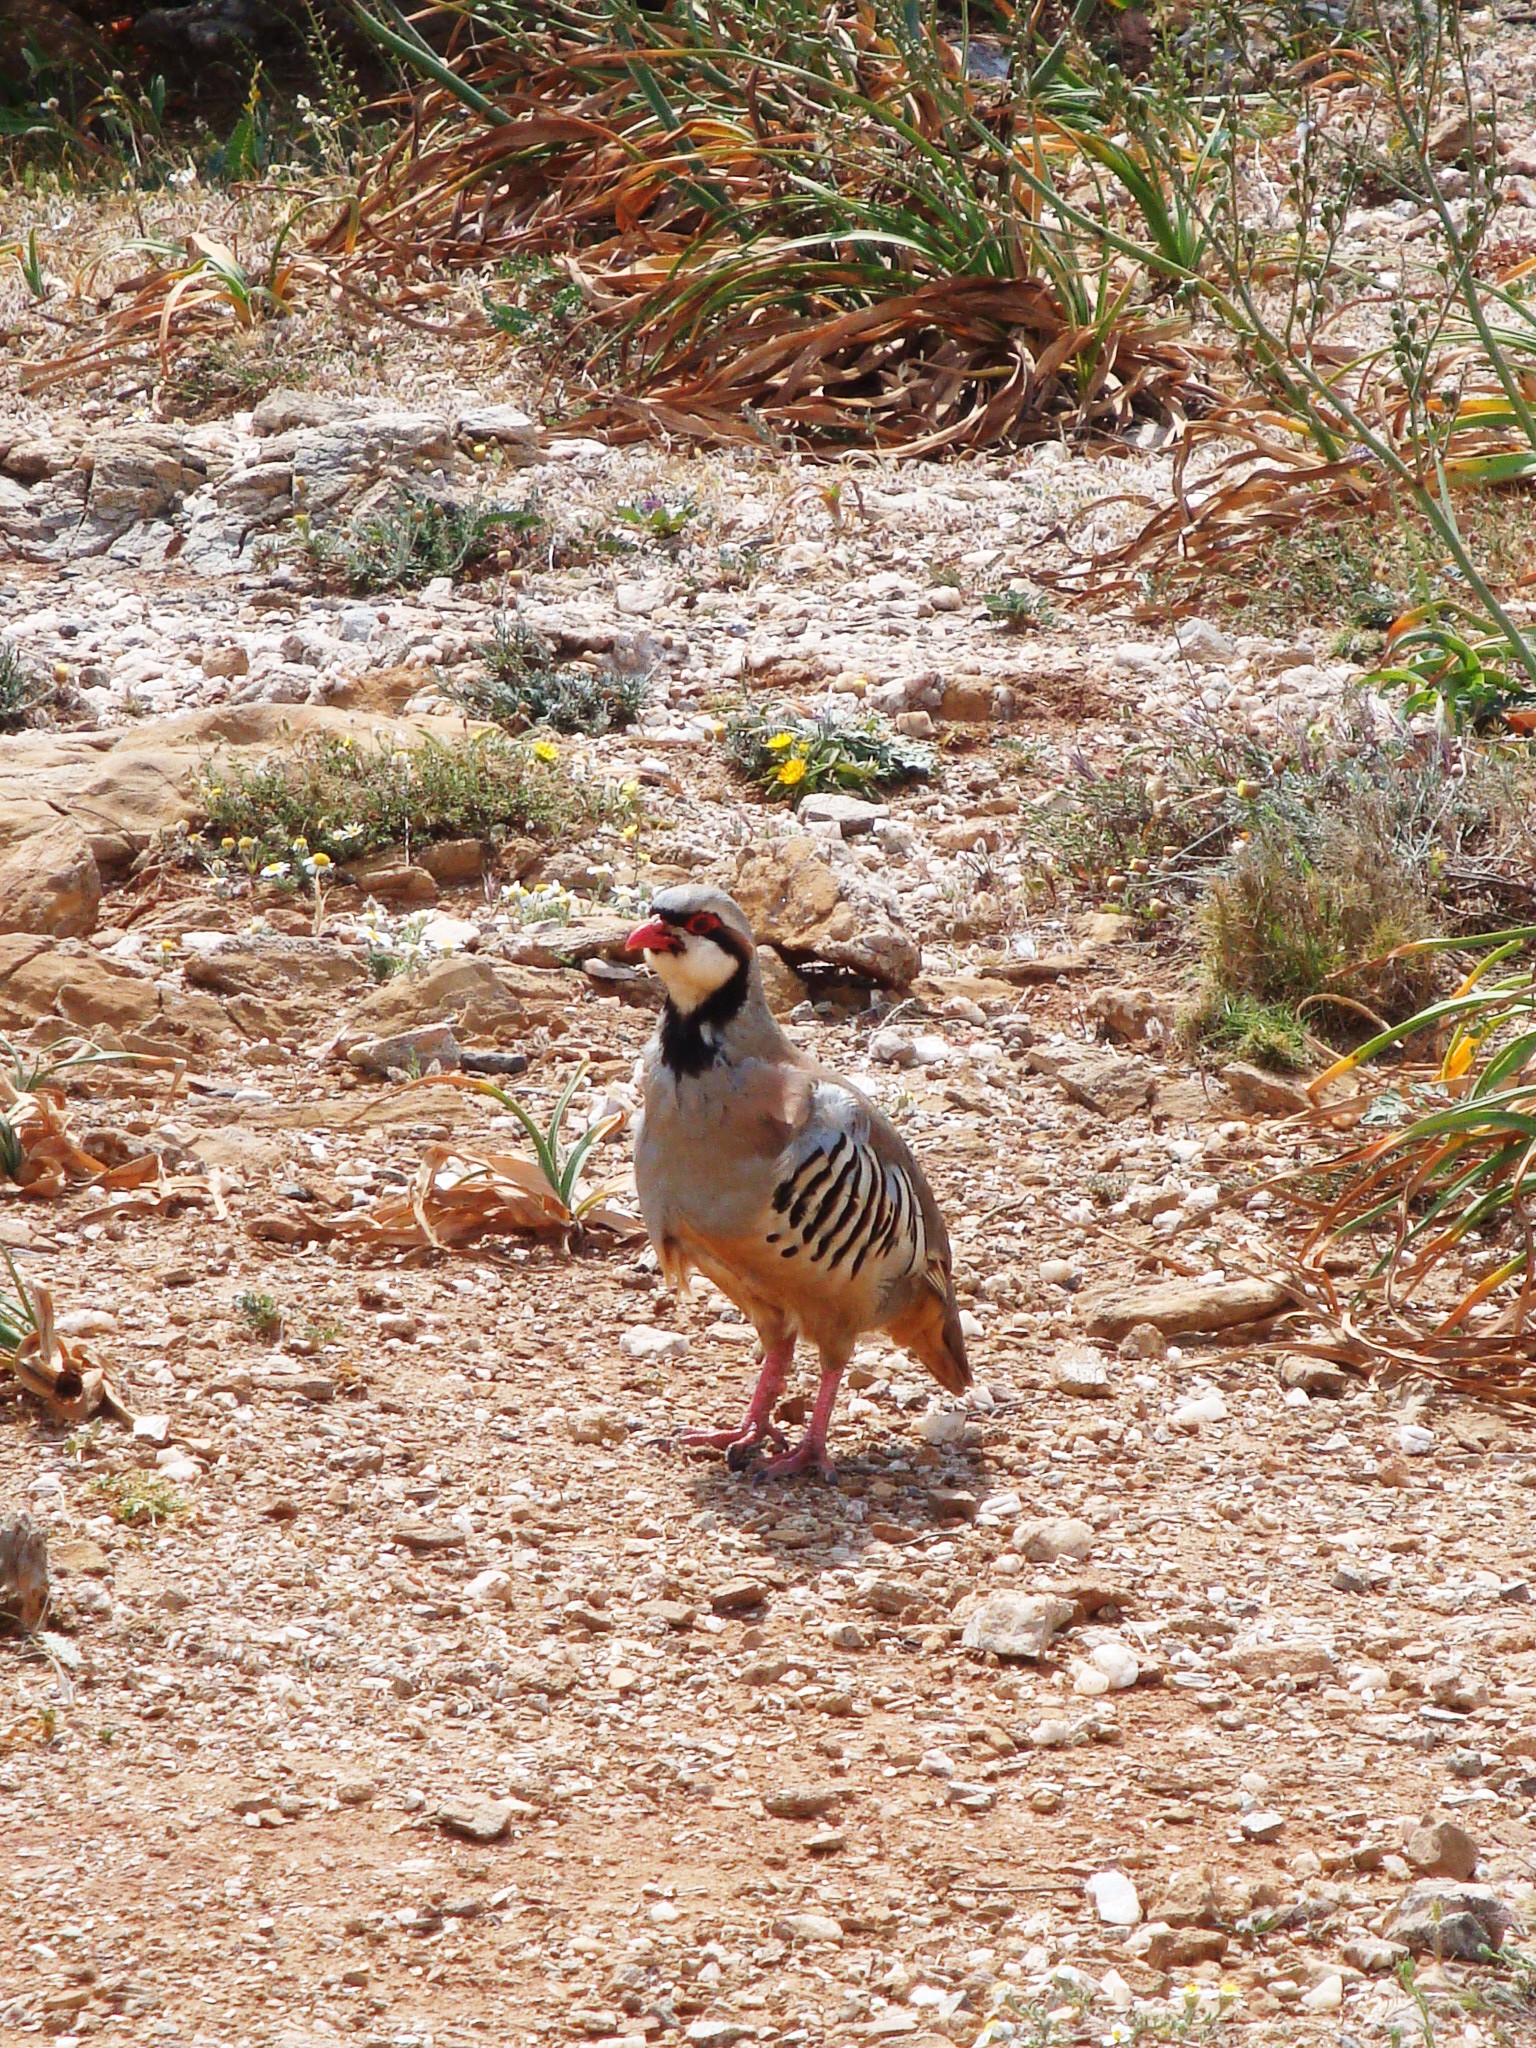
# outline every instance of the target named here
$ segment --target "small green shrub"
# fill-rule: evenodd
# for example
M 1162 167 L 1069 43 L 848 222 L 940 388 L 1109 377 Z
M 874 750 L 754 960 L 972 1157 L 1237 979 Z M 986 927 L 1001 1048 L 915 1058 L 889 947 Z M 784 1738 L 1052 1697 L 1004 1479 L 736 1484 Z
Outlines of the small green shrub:
M 1048 629 L 1056 623 L 1055 611 L 1048 597 L 1040 591 L 1026 587 L 1011 587 L 1003 592 L 987 594 L 984 599 L 985 608 L 992 619 L 1006 630 L 1016 632 Z
M 190 1505 L 169 1480 L 158 1474 L 136 1470 L 99 1475 L 90 1482 L 90 1490 L 103 1499 L 108 1511 L 117 1522 L 131 1527 L 147 1526 L 154 1527 L 180 1519 L 190 1511 Z
M 450 746 L 429 738 L 410 748 L 355 743 L 348 737 L 308 737 L 292 752 L 249 763 L 211 761 L 202 770 L 200 793 L 207 820 L 206 835 L 225 855 L 268 879 L 284 880 L 295 863 L 323 868 L 386 846 L 406 846 L 447 838 L 499 838 L 515 832 L 556 832 L 594 815 L 597 801 L 554 759 L 544 759 L 535 747 L 501 733 L 479 733 Z
M 255 1334 L 264 1337 L 274 1337 L 281 1329 L 283 1318 L 275 1297 L 269 1293 L 248 1290 L 237 1297 L 235 1304 L 237 1312 Z
M 644 705 L 649 690 L 645 678 L 557 665 L 544 641 L 518 621 L 501 616 L 494 622 L 492 636 L 483 651 L 487 672 L 463 689 L 462 700 L 473 712 L 517 733 L 533 725 L 546 725 L 562 733 L 596 735 L 634 725 Z
M 1297 1005 L 1313 997 L 1342 998 L 1339 1008 L 1357 1004 L 1389 1022 L 1411 1013 L 1427 999 L 1433 984 L 1432 955 L 1385 962 L 1381 957 L 1400 946 L 1436 935 L 1437 921 L 1425 884 L 1396 854 L 1390 843 L 1368 829 L 1333 827 L 1313 846 L 1275 822 L 1257 829 L 1224 874 L 1214 876 L 1199 915 L 1205 976 L 1217 994 L 1265 1005 Z
M 440 576 L 456 577 L 486 561 L 506 546 L 523 542 L 543 531 L 545 522 L 533 506 L 464 506 L 404 490 L 381 509 L 358 516 L 336 531 L 315 527 L 301 515 L 299 529 L 306 553 L 318 571 L 357 592 L 418 587 Z
M 52 695 L 51 687 L 37 678 L 29 669 L 16 649 L 0 639 L 0 732 L 16 732 L 27 726 L 49 701 Z
M 933 747 L 899 736 L 887 721 L 872 712 L 849 722 L 829 715 L 809 718 L 783 705 L 742 711 L 728 721 L 726 748 L 735 766 L 771 798 L 793 804 L 812 792 L 831 787 L 849 791 L 865 791 L 932 776 L 936 763 Z
M 654 494 L 648 494 L 634 504 L 624 504 L 615 508 L 614 518 L 650 541 L 662 544 L 673 542 L 681 536 L 691 521 L 698 516 L 698 509 L 690 499 L 670 502 Z

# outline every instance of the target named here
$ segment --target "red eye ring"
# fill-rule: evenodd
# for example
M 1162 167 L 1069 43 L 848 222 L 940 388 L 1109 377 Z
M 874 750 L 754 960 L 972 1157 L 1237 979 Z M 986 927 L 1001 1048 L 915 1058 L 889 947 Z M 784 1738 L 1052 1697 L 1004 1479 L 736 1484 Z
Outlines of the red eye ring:
M 711 913 L 696 913 L 686 920 L 686 929 L 691 933 L 698 936 L 712 936 L 721 929 L 720 920 Z

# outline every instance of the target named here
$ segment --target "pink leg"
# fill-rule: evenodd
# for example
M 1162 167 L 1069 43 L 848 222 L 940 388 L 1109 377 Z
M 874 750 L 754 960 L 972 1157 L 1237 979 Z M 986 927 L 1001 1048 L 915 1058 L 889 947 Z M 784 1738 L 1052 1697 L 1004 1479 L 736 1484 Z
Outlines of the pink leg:
M 787 1478 L 813 1470 L 825 1481 L 836 1479 L 835 1467 L 827 1454 L 826 1445 L 829 1423 L 845 1364 L 824 1365 L 810 1422 L 802 1441 L 793 1450 L 770 1460 L 760 1468 L 759 1477 Z
M 761 1371 L 744 1418 L 739 1426 L 716 1431 L 686 1430 L 676 1440 L 684 1447 L 731 1451 L 753 1447 L 766 1440 L 782 1447 L 786 1439 L 772 1421 L 774 1410 L 783 1391 L 794 1351 L 793 1338 L 765 1350 Z

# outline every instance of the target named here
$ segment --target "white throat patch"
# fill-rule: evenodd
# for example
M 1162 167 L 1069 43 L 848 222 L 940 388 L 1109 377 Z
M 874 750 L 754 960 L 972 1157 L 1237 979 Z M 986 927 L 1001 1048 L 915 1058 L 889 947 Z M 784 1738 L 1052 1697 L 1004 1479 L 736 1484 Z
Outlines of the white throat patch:
M 683 1015 L 689 1015 L 726 983 L 737 970 L 738 959 L 711 939 L 683 932 L 683 951 L 675 953 L 647 953 L 648 962 L 663 981 L 675 1009 Z

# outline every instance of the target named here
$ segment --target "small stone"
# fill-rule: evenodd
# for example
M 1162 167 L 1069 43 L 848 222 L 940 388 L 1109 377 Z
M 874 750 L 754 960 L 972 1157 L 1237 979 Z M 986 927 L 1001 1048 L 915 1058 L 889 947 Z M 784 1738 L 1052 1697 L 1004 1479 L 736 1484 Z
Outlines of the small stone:
M 484 1798 L 464 1797 L 445 1801 L 438 1809 L 437 1822 L 445 1831 L 482 1845 L 497 1841 L 507 1833 L 514 1811 L 512 1801 Z
M 414 1076 L 429 1073 L 434 1067 L 444 1072 L 458 1070 L 462 1064 L 462 1052 L 450 1023 L 434 1023 L 388 1036 L 364 1040 L 352 1045 L 346 1054 L 347 1062 L 361 1071 L 383 1078 L 402 1073 Z
M 1064 1795 L 1061 1787 L 1050 1784 L 1040 1784 L 1031 1789 L 1028 1800 L 1031 1809 L 1040 1814 L 1052 1813 L 1060 1810 L 1064 1801 Z
M 1369 1935 L 1363 1935 L 1347 1943 L 1342 1950 L 1343 1961 L 1366 1975 L 1383 1975 L 1393 1972 L 1409 1953 L 1404 1945 Z
M 1218 1076 L 1232 1095 L 1236 1108 L 1245 1115 L 1286 1116 L 1310 1113 L 1314 1105 L 1311 1098 L 1300 1084 L 1246 1063 L 1234 1062 L 1222 1067 Z
M 786 1915 L 774 1922 L 772 1930 L 777 1938 L 803 1944 L 828 1943 L 842 1945 L 843 1929 L 840 1923 L 829 1915 L 813 1911 L 804 1911 Z
M 1303 1994 L 1300 2003 L 1305 2009 L 1317 2012 L 1332 2012 L 1340 2009 L 1343 2002 L 1343 1978 L 1338 1972 L 1330 1972 Z
M 514 1595 L 512 1581 L 508 1572 L 492 1567 L 479 1573 L 467 1583 L 463 1590 L 463 1597 L 471 1605 L 486 1607 L 511 1605 Z
M 625 1442 L 627 1432 L 621 1419 L 609 1411 L 598 1408 L 588 1408 L 576 1412 L 567 1417 L 567 1431 L 573 1443 L 584 1445 L 609 1445 Z
M 1134 1325 L 1120 1340 L 1118 1348 L 1121 1357 L 1131 1360 L 1158 1362 L 1166 1359 L 1168 1348 L 1166 1337 L 1154 1324 L 1144 1322 Z
M 1087 1880 L 1085 1890 L 1100 1923 L 1107 1926 L 1134 1927 L 1140 1922 L 1142 1915 L 1141 1903 L 1134 1883 L 1123 1871 L 1111 1869 L 1096 1873 Z
M 690 1348 L 687 1333 L 643 1325 L 637 1325 L 627 1329 L 619 1341 L 619 1349 L 623 1356 L 635 1361 L 651 1363 L 685 1356 Z
M 1127 1690 L 1135 1686 L 1140 1675 L 1139 1661 L 1128 1645 L 1117 1638 L 1098 1643 L 1089 1652 L 1087 1661 L 1107 1679 L 1109 1688 L 1114 1691 Z
M 1436 1439 L 1433 1431 L 1417 1423 L 1407 1423 L 1397 1430 L 1397 1439 L 1400 1450 L 1405 1456 L 1416 1457 L 1428 1455 L 1434 1448 Z
M 1231 1669 L 1246 1677 L 1261 1679 L 1332 1676 L 1336 1668 L 1335 1653 L 1327 1643 L 1315 1638 L 1289 1637 L 1276 1640 L 1257 1637 L 1240 1637 L 1223 1661 Z
M 418 1555 L 430 1555 L 464 1549 L 467 1540 L 463 1531 L 454 1527 L 417 1523 L 397 1525 L 392 1532 L 392 1541 Z
M 339 1804 L 353 1806 L 367 1805 L 376 1797 L 379 1789 L 375 1780 L 365 1776 L 341 1779 L 336 1785 L 335 1794 Z
M 1229 1412 L 1221 1393 L 1213 1391 L 1185 1400 L 1176 1406 L 1169 1417 L 1172 1426 L 1186 1433 L 1196 1434 L 1208 1426 L 1228 1419 Z
M 1031 1563 L 1048 1563 L 1063 1559 L 1079 1563 L 1087 1559 L 1092 1546 L 1094 1532 L 1089 1524 L 1073 1518 L 1060 1518 L 1021 1523 L 1014 1533 L 1011 1546 Z
M 834 825 L 845 840 L 871 832 L 877 822 L 888 814 L 884 806 L 842 792 L 824 791 L 806 797 L 800 805 L 798 815 L 801 822 L 807 825 Z
M 841 1795 L 836 1787 L 785 1787 L 763 1794 L 762 1804 L 766 1813 L 775 1818 L 801 1820 L 821 1818 L 838 1804 Z
M 751 2037 L 752 2030 L 736 2022 L 717 2019 L 702 2018 L 689 2023 L 684 2038 L 696 2048 L 734 2048 L 734 2044 Z
M 1051 1363 L 1052 1381 L 1059 1391 L 1083 1399 L 1108 1399 L 1112 1392 L 1109 1365 L 1103 1354 L 1091 1347 L 1071 1346 L 1057 1353 Z
M 1285 1828 L 1285 1817 L 1278 1812 L 1260 1808 L 1239 1817 L 1239 1829 L 1246 1840 L 1257 1843 L 1265 1843 L 1275 1840 Z
M 1297 1355 L 1287 1355 L 1279 1361 L 1280 1382 L 1287 1388 L 1299 1388 L 1313 1398 L 1342 1399 L 1349 1390 L 1350 1376 L 1343 1369 L 1325 1360 Z
M 1453 1821 L 1441 1819 L 1422 1824 L 1410 1833 L 1403 1847 L 1403 1855 L 1413 1868 L 1426 1874 L 1466 1881 L 1473 1877 L 1480 1855 L 1473 1839 Z
M 962 1642 L 965 1648 L 991 1652 L 1002 1658 L 1017 1658 L 1035 1662 L 1043 1657 L 1054 1635 L 1072 1621 L 1076 1612 L 1074 1602 L 1052 1595 L 1026 1595 L 1005 1590 L 983 1596 L 964 1624 Z
M 765 1603 L 768 1597 L 768 1587 L 761 1582 L 751 1578 L 744 1577 L 725 1582 L 712 1590 L 709 1597 L 712 1610 L 717 1614 L 735 1614 L 749 1612 Z

